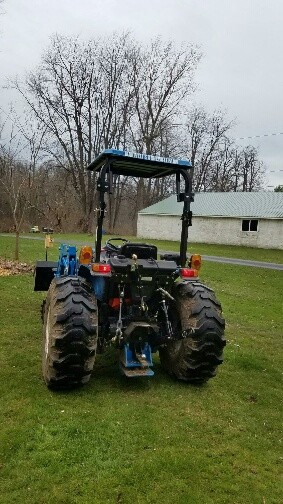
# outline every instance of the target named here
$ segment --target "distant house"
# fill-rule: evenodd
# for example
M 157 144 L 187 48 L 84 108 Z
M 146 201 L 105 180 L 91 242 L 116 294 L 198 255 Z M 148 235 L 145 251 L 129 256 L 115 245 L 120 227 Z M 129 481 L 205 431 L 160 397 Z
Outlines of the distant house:
M 249 193 L 239 192 L 223 193 L 203 192 L 195 194 L 195 200 L 191 206 L 193 214 L 193 223 L 189 230 L 189 242 L 197 242 L 249 246 L 263 248 L 283 249 L 283 193 L 277 192 L 254 192 Z M 180 217 L 182 213 L 183 204 L 177 202 L 176 195 L 172 195 L 166 199 L 139 212 L 138 216 L 137 231 L 138 236 L 158 239 L 179 240 L 181 231 L 181 222 Z

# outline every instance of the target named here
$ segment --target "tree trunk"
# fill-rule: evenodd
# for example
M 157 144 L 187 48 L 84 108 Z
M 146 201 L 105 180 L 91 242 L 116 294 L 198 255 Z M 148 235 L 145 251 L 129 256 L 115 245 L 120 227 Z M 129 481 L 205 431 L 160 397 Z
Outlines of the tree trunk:
M 14 258 L 17 262 L 19 259 L 19 238 L 20 234 L 18 229 L 16 229 L 15 246 L 14 254 Z

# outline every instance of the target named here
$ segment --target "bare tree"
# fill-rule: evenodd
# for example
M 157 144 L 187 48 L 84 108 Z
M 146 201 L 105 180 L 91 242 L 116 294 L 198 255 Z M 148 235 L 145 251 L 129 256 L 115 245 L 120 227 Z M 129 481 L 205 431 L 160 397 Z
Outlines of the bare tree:
M 224 143 L 222 143 L 211 168 L 211 177 L 209 183 L 209 191 L 235 191 L 248 192 L 260 190 L 262 184 L 264 171 L 263 163 L 259 159 L 258 152 L 256 148 L 249 146 L 240 149 L 232 140 L 227 138 Z
M 174 123 L 181 118 L 188 97 L 194 90 L 194 73 L 201 55 L 197 48 L 192 45 L 188 45 L 177 49 L 172 42 L 163 43 L 158 37 L 147 47 L 136 47 L 130 68 L 129 79 L 134 92 L 134 103 L 136 113 L 130 124 L 131 142 L 137 152 L 143 152 L 147 154 L 159 154 L 165 156 L 170 156 L 174 155 L 174 127 Z M 139 180 L 137 184 L 137 193 L 135 213 L 141 208 L 162 198 L 166 192 L 164 182 L 149 179 L 145 184 L 145 180 Z
M 195 107 L 190 113 L 188 117 L 187 129 L 189 142 L 188 151 L 188 156 L 191 160 L 194 172 L 194 187 L 196 191 L 252 191 L 257 190 L 261 187 L 263 171 L 263 165 L 259 160 L 257 148 L 249 146 L 240 149 L 229 136 L 234 121 L 227 120 L 224 113 L 220 110 L 208 114 L 203 108 Z
M 194 71 L 200 57 L 199 53 L 192 45 L 176 51 L 172 43 L 164 43 L 159 39 L 153 41 L 149 47 L 144 47 L 131 40 L 129 33 L 120 36 L 114 35 L 111 40 L 93 40 L 85 43 L 58 35 L 52 39 L 51 46 L 44 55 L 38 69 L 29 76 L 25 87 L 16 81 L 15 86 L 24 97 L 46 132 L 43 146 L 46 152 L 56 161 L 56 165 L 69 173 L 78 199 L 81 203 L 82 215 L 81 223 L 84 230 L 88 230 L 95 205 L 94 193 L 95 185 L 95 177 L 91 172 L 85 173 L 86 164 L 105 147 L 123 148 L 127 145 L 144 152 L 171 155 L 170 129 L 188 95 L 193 89 L 193 79 Z M 114 186 L 114 192 L 109 201 L 109 224 L 111 228 L 116 220 L 119 207 L 121 189 L 120 184 L 125 184 L 123 178 L 117 177 Z M 139 187 L 138 207 L 142 206 L 145 194 L 162 194 L 164 187 L 158 182 L 154 183 L 150 181 L 147 187 Z
M 14 256 L 15 260 L 19 260 L 19 237 L 22 224 L 29 201 L 28 195 L 31 188 L 31 179 L 29 169 L 26 163 L 21 163 L 17 160 L 18 152 L 20 147 L 18 141 L 16 147 L 13 145 L 15 142 L 15 137 L 14 132 L 12 129 L 8 143 L 1 143 L 0 148 L 0 184 L 6 196 L 9 206 L 16 236 L 15 249 Z
M 81 201 L 84 216 L 88 215 L 93 209 L 93 200 L 92 196 L 94 188 L 92 174 L 85 177 L 84 170 L 87 160 L 91 159 L 92 153 L 92 134 L 91 121 L 94 98 L 95 65 L 94 60 L 95 48 L 93 44 L 88 44 L 82 47 L 75 40 L 71 41 L 63 37 L 55 36 L 52 41 L 51 46 L 44 55 L 40 66 L 37 70 L 29 75 L 26 89 L 17 82 L 16 87 L 22 94 L 37 118 L 46 130 L 44 145 L 45 152 L 56 160 L 57 166 L 69 172 L 72 178 L 73 185 Z
M 95 178 L 92 172 L 85 173 L 86 165 L 104 148 L 120 145 L 125 136 L 124 127 L 130 98 L 124 88 L 124 71 L 128 40 L 127 35 L 117 37 L 108 44 L 92 41 L 85 43 L 57 35 L 52 40 L 50 47 L 43 57 L 38 69 L 30 74 L 25 87 L 16 82 L 16 87 L 24 97 L 36 116 L 46 128 L 45 151 L 55 159 L 58 166 L 70 173 L 75 190 L 81 203 L 82 213 L 82 225 L 84 230 L 88 230 L 95 203 L 94 196 Z
M 28 209 L 33 207 L 32 202 L 34 195 L 33 191 L 35 179 L 36 167 L 44 134 L 37 126 L 37 124 L 31 124 L 27 115 L 23 123 L 16 115 L 12 108 L 9 118 L 12 119 L 11 128 L 8 138 L 5 138 L 4 131 L 6 124 L 2 127 L 0 138 L 0 184 L 8 202 L 16 236 L 15 251 L 15 259 L 19 260 L 19 238 L 23 222 Z
M 160 153 L 160 141 L 162 134 L 180 113 L 180 105 L 184 106 L 185 100 L 194 89 L 194 73 L 200 58 L 200 54 L 196 47 L 189 45 L 179 49 L 174 46 L 172 42 L 165 43 L 159 37 L 151 42 L 150 47 L 136 47 L 132 61 L 130 78 L 134 93 L 136 116 L 136 121 L 131 123 L 132 142 L 138 152 L 144 152 L 148 154 Z
M 56 35 L 41 60 L 39 67 L 29 74 L 26 83 L 14 82 L 15 86 L 25 99 L 33 113 L 36 136 L 31 135 L 29 126 L 15 122 L 24 142 L 28 146 L 30 158 L 26 163 L 30 185 L 33 189 L 28 197 L 27 208 L 43 220 L 43 216 L 59 230 L 79 226 L 85 231 L 90 231 L 95 205 L 95 175 L 85 170 L 88 163 L 105 148 L 131 149 L 148 154 L 159 154 L 166 157 L 190 157 L 195 173 L 195 189 L 207 191 L 255 190 L 259 187 L 262 170 L 257 151 L 249 147 L 240 150 L 228 136 L 233 122 L 228 120 L 222 110 L 209 114 L 200 107 L 193 108 L 185 120 L 185 112 L 188 108 L 190 95 L 194 90 L 194 72 L 200 58 L 199 50 L 191 45 L 177 47 L 171 42 L 163 42 L 159 37 L 145 47 L 133 40 L 129 33 L 107 39 L 97 39 L 82 43 L 79 39 Z M 174 191 L 174 181 L 157 179 L 139 180 L 117 175 L 114 179 L 112 195 L 108 195 L 108 210 L 106 218 L 108 228 L 112 233 L 118 224 L 127 219 L 133 226 L 139 209 L 163 199 Z M 9 163 L 17 164 L 20 158 L 13 153 L 13 158 L 9 157 Z M 23 185 L 22 189 L 28 192 L 28 188 Z
M 213 165 L 210 167 L 207 179 L 208 186 L 210 191 L 221 192 L 226 192 L 235 190 L 235 174 L 238 172 L 236 167 L 238 161 L 236 149 L 233 141 L 227 137 L 224 137 L 219 146 L 216 150 L 214 154 Z
M 187 125 L 188 141 L 188 156 L 191 160 L 194 172 L 194 186 L 196 191 L 205 190 L 209 190 L 212 173 L 212 167 L 215 163 L 218 156 L 219 150 L 223 147 L 227 146 L 227 132 L 231 129 L 233 122 L 227 121 L 223 112 L 219 110 L 209 114 L 201 107 L 194 107 L 188 117 Z
M 67 222 L 71 219 L 73 225 L 73 218 L 76 213 L 76 205 L 74 201 L 74 193 L 68 172 L 64 171 L 59 174 L 57 169 L 53 161 L 48 160 L 37 167 L 33 188 L 33 196 L 30 208 L 33 214 L 37 216 L 37 222 L 39 221 L 45 226 L 55 228 L 58 233 L 66 229 Z
M 258 152 L 256 148 L 252 146 L 247 146 L 240 152 L 241 166 L 240 164 L 241 172 L 241 183 L 243 192 L 251 192 L 260 189 L 262 182 L 263 175 L 264 171 L 263 164 L 259 159 Z

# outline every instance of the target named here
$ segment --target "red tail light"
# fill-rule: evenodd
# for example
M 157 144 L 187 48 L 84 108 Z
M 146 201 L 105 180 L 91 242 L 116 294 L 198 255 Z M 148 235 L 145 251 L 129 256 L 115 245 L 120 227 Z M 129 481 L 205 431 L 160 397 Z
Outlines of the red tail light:
M 198 277 L 198 271 L 196 269 L 184 268 L 180 268 L 179 273 L 182 278 L 185 278 Z
M 120 305 L 120 299 L 118 298 L 112 298 L 110 299 L 109 300 L 109 306 L 114 309 L 117 310 L 119 309 Z
M 95 262 L 92 266 L 92 271 L 96 272 L 97 273 L 110 273 L 111 271 L 111 269 L 110 264 L 96 263 Z
M 109 306 L 113 309 L 118 310 L 120 306 L 120 299 L 118 298 L 110 298 L 109 301 Z M 131 299 L 129 298 L 125 298 L 123 301 L 123 303 L 127 305 L 131 304 Z

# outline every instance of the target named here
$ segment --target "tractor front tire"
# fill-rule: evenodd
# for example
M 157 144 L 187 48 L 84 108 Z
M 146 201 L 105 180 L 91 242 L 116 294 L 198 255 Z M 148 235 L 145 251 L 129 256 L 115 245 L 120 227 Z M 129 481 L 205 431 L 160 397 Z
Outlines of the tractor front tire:
M 43 340 L 43 352 L 42 367 L 44 380 L 49 388 L 56 390 L 76 387 L 89 381 L 94 364 L 97 344 L 97 307 L 95 298 L 87 284 L 84 280 L 77 277 L 62 277 L 53 279 L 48 291 L 44 311 Z
M 181 380 L 198 384 L 203 383 L 215 376 L 217 367 L 223 362 L 223 349 L 226 343 L 224 337 L 225 322 L 222 316 L 222 309 L 212 290 L 206 286 L 198 282 L 190 282 L 177 285 L 175 295 L 176 303 L 172 304 L 169 311 L 169 316 L 171 321 L 174 337 L 178 338 L 171 341 L 166 345 L 160 348 L 159 353 L 162 367 L 170 374 Z

